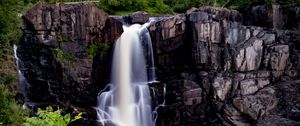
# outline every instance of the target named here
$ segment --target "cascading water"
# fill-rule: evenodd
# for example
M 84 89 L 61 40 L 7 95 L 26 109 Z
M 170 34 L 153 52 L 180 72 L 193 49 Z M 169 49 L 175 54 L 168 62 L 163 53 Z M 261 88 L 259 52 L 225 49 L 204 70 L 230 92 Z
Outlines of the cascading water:
M 128 27 L 123 25 L 124 32 L 117 41 L 115 45 L 113 57 L 112 73 L 112 77 L 111 84 L 108 85 L 109 89 L 108 91 L 100 91 L 98 98 L 97 115 L 101 123 L 105 125 L 105 123 L 110 122 L 120 126 L 154 126 L 154 120 L 152 117 L 151 98 L 148 83 L 154 81 L 155 81 L 155 68 L 154 64 L 153 57 L 152 45 L 149 33 L 147 29 L 151 22 L 141 25 L 135 24 Z M 147 46 L 146 50 L 147 55 L 144 54 L 144 52 L 141 39 L 147 41 L 146 46 Z M 145 61 L 145 56 L 148 56 L 147 61 Z M 146 37 L 144 39 L 140 36 Z
M 15 59 L 16 57 L 16 62 L 18 70 L 19 82 L 21 90 L 23 93 L 24 97 L 24 101 L 23 108 L 26 108 L 27 106 L 27 104 L 32 104 L 28 102 L 30 101 L 29 99 L 28 84 L 26 79 L 20 69 L 22 66 L 21 61 L 18 57 L 17 54 L 17 50 L 18 48 L 15 44 L 13 47 L 14 53 Z

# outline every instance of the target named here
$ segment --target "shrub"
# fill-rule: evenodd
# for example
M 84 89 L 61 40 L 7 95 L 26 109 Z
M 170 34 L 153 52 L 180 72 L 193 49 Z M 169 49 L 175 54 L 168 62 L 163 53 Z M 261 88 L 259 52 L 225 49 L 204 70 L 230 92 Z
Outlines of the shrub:
M 71 115 L 69 113 L 64 115 L 64 116 L 61 115 L 63 110 L 59 109 L 55 111 L 54 111 L 52 107 L 48 107 L 44 110 L 38 108 L 37 117 L 26 117 L 24 125 L 27 126 L 66 126 L 71 122 L 72 122 L 81 118 L 82 113 L 80 113 L 73 118 L 75 119 L 71 119 Z
M 17 105 L 13 97 L 14 96 L 8 89 L 4 84 L 0 84 L 0 109 L 0 125 L 13 126 L 21 125 L 25 119 L 23 118 L 27 116 L 27 112 L 21 108 L 21 107 Z

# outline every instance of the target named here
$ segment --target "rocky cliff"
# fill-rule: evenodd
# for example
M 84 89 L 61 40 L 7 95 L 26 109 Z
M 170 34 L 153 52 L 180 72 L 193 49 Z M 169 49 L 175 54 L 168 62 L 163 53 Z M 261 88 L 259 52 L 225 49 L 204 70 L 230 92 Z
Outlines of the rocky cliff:
M 153 43 L 158 79 L 162 83 L 152 87 L 156 90 L 157 97 L 153 97 L 153 104 L 163 103 L 162 86 L 166 84 L 166 105 L 158 109 L 158 117 L 157 126 L 168 126 L 229 125 L 300 125 L 300 83 L 297 79 L 300 68 L 299 61 L 300 53 L 299 8 L 286 9 L 274 4 L 274 6 L 257 6 L 246 12 L 241 13 L 223 8 L 202 7 L 189 9 L 185 14 L 177 14 L 169 16 L 158 17 L 157 22 L 148 27 Z M 38 104 L 54 104 L 73 107 L 87 112 L 87 118 L 95 119 L 92 107 L 96 106 L 97 94 L 109 82 L 110 74 L 111 54 L 114 42 L 122 32 L 122 22 L 135 23 L 145 23 L 150 16 L 145 13 L 139 12 L 123 17 L 110 16 L 92 5 L 86 4 L 43 4 L 39 3 L 32 8 L 23 16 L 23 28 L 24 34 L 17 50 L 21 65 L 20 69 L 27 80 L 30 102 Z

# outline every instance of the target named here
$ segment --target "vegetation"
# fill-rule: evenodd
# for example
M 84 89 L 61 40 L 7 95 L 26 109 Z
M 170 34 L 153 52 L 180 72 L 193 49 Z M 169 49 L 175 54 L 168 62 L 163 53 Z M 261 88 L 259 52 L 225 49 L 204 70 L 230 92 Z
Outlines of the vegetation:
M 75 59 L 75 58 L 72 54 L 65 52 L 58 48 L 57 48 L 53 49 L 53 50 L 56 56 L 56 60 L 57 59 L 60 61 L 74 61 Z
M 111 14 L 124 14 L 124 12 L 128 12 L 128 13 L 136 11 L 146 11 L 150 13 L 172 13 L 172 9 L 169 6 L 165 5 L 163 0 L 99 0 L 99 7 L 107 12 Z
M 17 83 L 16 79 L 17 77 L 17 73 L 15 70 L 16 66 L 15 64 L 14 57 L 11 55 L 6 55 L 5 58 L 0 66 L 0 126 L 2 125 L 9 126 L 16 126 L 22 124 L 24 120 L 24 117 L 27 116 L 27 112 L 24 110 L 18 105 L 16 100 L 14 99 L 17 93 L 16 88 Z
M 48 107 L 44 110 L 38 108 L 37 117 L 30 117 L 26 118 L 26 120 L 24 124 L 26 126 L 66 126 L 71 122 L 72 122 L 81 118 L 82 113 L 80 113 L 73 118 L 75 119 L 71 119 L 71 115 L 69 113 L 64 115 L 64 116 L 61 115 L 63 110 L 59 109 L 55 111 L 54 111 L 52 107 Z
M 107 51 L 105 50 L 109 49 L 109 45 L 107 44 L 100 43 L 98 44 L 92 44 L 88 46 L 90 47 L 88 47 L 86 52 L 88 55 L 88 57 L 92 59 L 92 58 L 96 56 L 97 52 Z
M 56 32 L 57 41 L 60 43 L 65 43 L 70 41 L 70 39 L 67 34 L 60 32 Z
M 24 117 L 28 116 L 27 115 L 27 112 L 21 108 L 21 107 L 17 105 L 15 100 L 14 99 L 14 94 L 10 92 L 9 88 L 5 85 L 4 84 L 0 84 L 0 109 L 0 125 L 11 126 L 15 126 L 20 124 L 24 121 Z

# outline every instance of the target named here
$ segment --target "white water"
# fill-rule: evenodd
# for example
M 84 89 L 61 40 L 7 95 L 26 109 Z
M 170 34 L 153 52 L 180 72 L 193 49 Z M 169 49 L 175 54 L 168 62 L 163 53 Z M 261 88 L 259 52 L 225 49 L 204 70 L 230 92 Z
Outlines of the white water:
M 148 83 L 150 81 L 155 81 L 155 68 L 154 64 L 153 57 L 152 45 L 149 33 L 147 27 L 151 23 L 147 23 L 143 25 L 135 24 L 129 27 L 123 26 L 124 31 L 120 38 L 117 41 L 114 50 L 112 70 L 112 77 L 111 84 L 108 85 L 109 91 L 100 91 L 98 98 L 97 115 L 100 122 L 105 125 L 107 123 L 113 123 L 119 126 L 154 126 L 154 120 L 152 116 L 151 98 Z M 147 41 L 146 45 L 147 47 L 146 51 L 147 55 L 144 54 L 144 52 L 141 39 L 143 38 L 139 36 L 144 36 L 146 41 Z M 147 58 L 144 56 L 149 56 Z
M 21 60 L 19 59 L 17 55 L 17 51 L 18 47 L 15 45 L 13 45 L 14 55 L 16 59 L 16 62 L 18 70 L 19 82 L 21 90 L 24 96 L 24 102 L 23 106 L 24 110 L 26 108 L 29 101 L 28 90 L 28 84 L 26 79 L 20 69 L 22 64 L 21 65 Z

